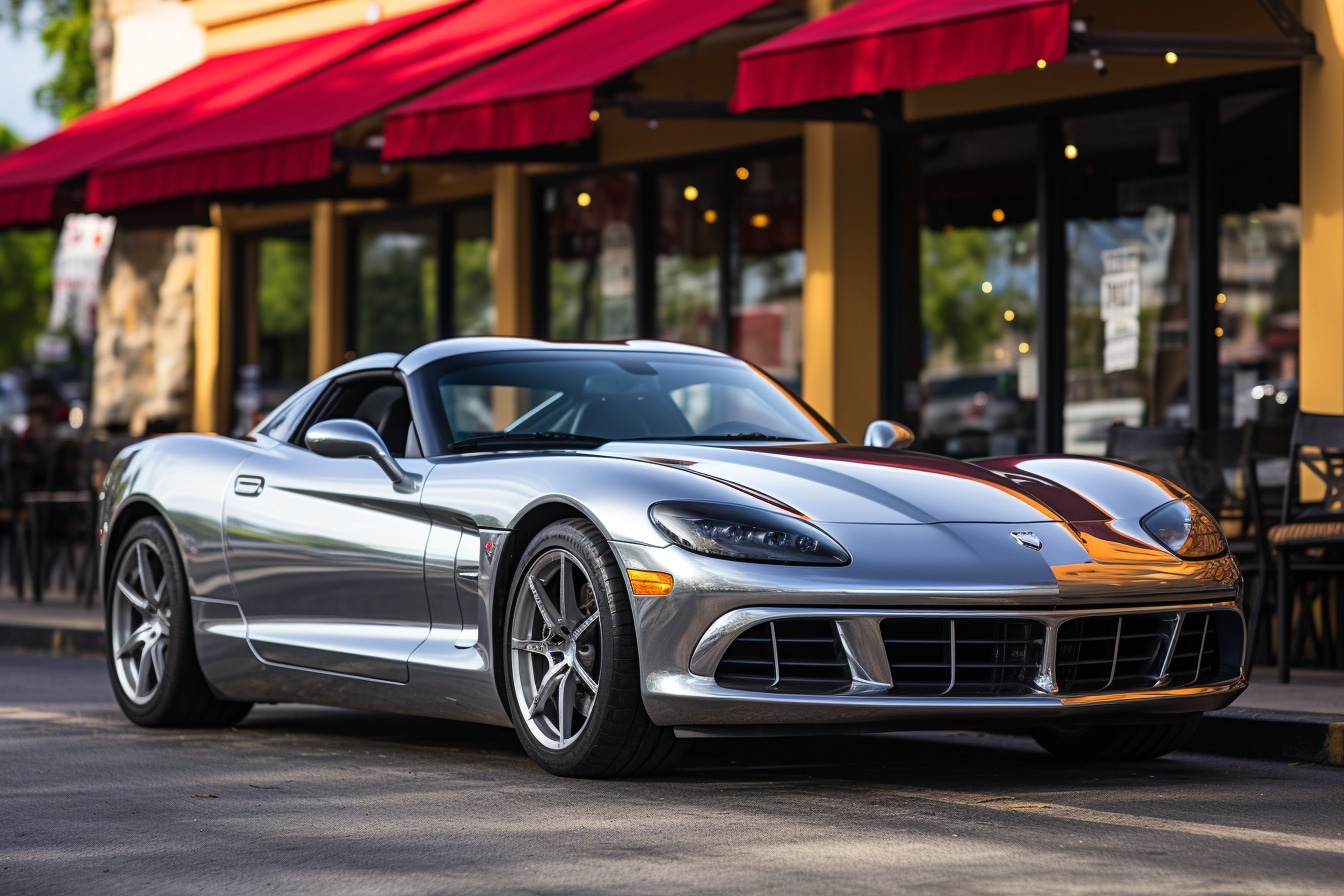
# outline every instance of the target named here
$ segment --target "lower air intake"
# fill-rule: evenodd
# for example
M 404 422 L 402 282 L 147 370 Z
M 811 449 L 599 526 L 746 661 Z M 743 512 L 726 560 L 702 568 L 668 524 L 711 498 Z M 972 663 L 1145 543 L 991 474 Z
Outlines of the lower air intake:
M 756 625 L 737 637 L 720 660 L 715 677 L 719 685 L 734 689 L 813 694 L 841 693 L 849 689 L 852 677 L 833 622 L 822 619 L 787 619 Z

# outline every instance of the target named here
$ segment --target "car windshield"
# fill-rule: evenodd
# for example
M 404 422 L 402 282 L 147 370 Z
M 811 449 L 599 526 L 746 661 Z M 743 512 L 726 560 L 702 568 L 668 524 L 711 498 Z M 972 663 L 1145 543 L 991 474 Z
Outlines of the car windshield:
M 595 348 L 486 353 L 450 358 L 416 372 L 425 393 L 436 398 L 425 409 L 438 418 L 444 442 L 450 441 L 460 448 L 493 445 L 507 448 L 530 442 L 554 447 L 567 441 L 594 443 L 619 440 L 781 440 L 807 442 L 834 442 L 837 438 L 786 390 L 741 360 L 722 357 Z

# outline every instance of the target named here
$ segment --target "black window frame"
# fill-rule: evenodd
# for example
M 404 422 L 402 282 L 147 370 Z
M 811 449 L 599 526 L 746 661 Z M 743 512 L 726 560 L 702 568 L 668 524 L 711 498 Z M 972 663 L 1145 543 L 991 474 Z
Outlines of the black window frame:
M 438 266 L 435 303 L 437 323 L 434 339 L 456 337 L 456 268 L 454 247 L 457 236 L 459 215 L 468 212 L 493 209 L 493 197 L 486 195 L 453 201 L 413 206 L 404 206 L 344 216 L 346 254 L 345 263 L 345 279 L 347 290 L 344 312 L 344 343 L 343 356 L 347 361 L 359 357 L 355 337 L 358 328 L 359 306 L 359 254 L 357 250 L 358 231 L 362 225 L 372 222 L 391 222 L 408 219 L 429 219 L 433 221 L 436 262 Z
M 548 191 L 576 179 L 612 172 L 630 172 L 636 176 L 635 247 L 635 331 L 631 339 L 657 339 L 657 304 L 656 259 L 659 227 L 656 182 L 659 175 L 691 168 L 713 168 L 724 202 L 719 250 L 719 322 L 715 345 L 705 347 L 729 353 L 732 339 L 732 312 L 740 303 L 741 242 L 738 209 L 741 183 L 733 174 L 737 168 L 760 158 L 803 154 L 802 138 L 791 138 L 707 152 L 580 168 L 532 178 L 532 189 L 532 331 L 539 338 L 549 338 L 550 255 L 548 251 L 550 215 L 546 199 Z
M 1036 424 L 1037 452 L 1062 452 L 1068 306 L 1063 173 L 1064 119 L 1178 103 L 1186 104 L 1189 127 L 1189 206 L 1191 237 L 1188 296 L 1190 329 L 1188 380 L 1192 427 L 1203 432 L 1219 428 L 1219 360 L 1214 329 L 1217 323 L 1216 297 L 1219 290 L 1218 102 L 1222 97 L 1273 89 L 1300 91 L 1300 67 L 1294 66 L 960 115 L 900 122 L 884 121 L 881 126 L 882 265 L 879 275 L 882 313 L 880 406 L 884 417 L 912 420 L 911 401 L 918 410 L 918 398 L 908 384 L 918 381 L 921 336 L 918 202 L 917 141 L 927 135 L 1028 123 L 1037 127 L 1038 309 L 1037 343 L 1041 348 Z

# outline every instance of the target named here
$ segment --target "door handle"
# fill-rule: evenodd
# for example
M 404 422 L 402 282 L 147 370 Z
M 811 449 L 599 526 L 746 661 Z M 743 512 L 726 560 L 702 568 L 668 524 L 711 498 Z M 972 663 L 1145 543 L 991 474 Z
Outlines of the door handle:
M 264 478 L 257 476 L 253 476 L 243 475 L 236 478 L 234 486 L 234 490 L 236 494 L 247 496 L 255 496 L 261 493 L 264 483 Z

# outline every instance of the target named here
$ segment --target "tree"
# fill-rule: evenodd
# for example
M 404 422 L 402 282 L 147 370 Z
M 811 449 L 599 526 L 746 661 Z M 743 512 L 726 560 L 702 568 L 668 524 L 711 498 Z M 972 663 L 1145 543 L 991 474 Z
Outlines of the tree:
M 34 339 L 43 329 L 49 310 L 52 292 L 52 260 L 57 236 L 49 231 L 30 232 L 9 230 L 0 232 L 0 371 L 21 364 L 31 352 Z M 0 154 L 20 146 L 19 138 L 0 124 Z
M 97 84 L 91 49 L 92 21 L 91 0 L 0 0 L 0 24 L 7 24 L 17 34 L 31 23 L 37 31 L 49 57 L 59 58 L 59 67 L 52 79 L 39 86 L 35 94 L 36 104 L 65 123 L 94 108 L 97 101 Z

